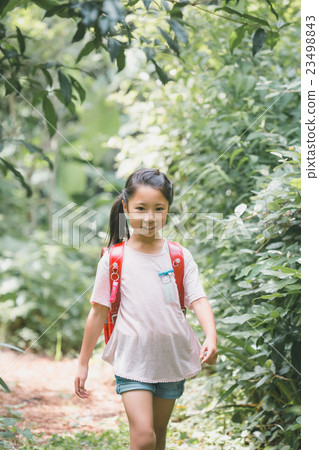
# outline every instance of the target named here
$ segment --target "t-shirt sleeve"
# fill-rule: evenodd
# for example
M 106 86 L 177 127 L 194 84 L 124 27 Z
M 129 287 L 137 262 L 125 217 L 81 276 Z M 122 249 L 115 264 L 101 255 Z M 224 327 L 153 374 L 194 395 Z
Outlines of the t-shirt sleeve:
M 96 276 L 92 293 L 90 300 L 91 303 L 98 303 L 106 306 L 110 308 L 111 307 L 110 300 L 110 291 L 109 268 L 109 253 L 110 252 L 106 251 L 100 260 L 97 266 Z
M 201 282 L 199 278 L 199 272 L 198 267 L 192 255 L 189 250 L 183 247 L 184 261 L 184 276 L 183 280 L 184 290 L 184 303 L 187 308 L 193 309 L 191 303 L 196 300 L 202 297 L 207 297 Z

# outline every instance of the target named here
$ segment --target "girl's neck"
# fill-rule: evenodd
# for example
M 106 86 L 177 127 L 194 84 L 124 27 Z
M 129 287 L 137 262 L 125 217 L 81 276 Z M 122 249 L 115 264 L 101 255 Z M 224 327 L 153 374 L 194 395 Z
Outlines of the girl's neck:
M 164 238 L 160 236 L 159 232 L 154 236 L 145 236 L 138 234 L 134 234 L 134 232 L 127 242 L 127 245 L 132 248 L 136 250 L 140 250 L 142 251 L 144 250 L 152 252 L 160 251 L 162 249 Z

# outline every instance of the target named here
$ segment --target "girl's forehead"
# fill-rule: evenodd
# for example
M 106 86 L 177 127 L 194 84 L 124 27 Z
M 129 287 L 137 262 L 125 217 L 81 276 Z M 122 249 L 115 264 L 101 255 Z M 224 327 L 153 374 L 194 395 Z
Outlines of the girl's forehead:
M 146 203 L 164 203 L 164 204 L 168 203 L 167 199 L 165 197 L 159 189 L 151 187 L 152 186 L 143 185 L 139 185 L 141 186 L 138 186 L 134 194 L 133 195 L 130 199 L 130 201 Z

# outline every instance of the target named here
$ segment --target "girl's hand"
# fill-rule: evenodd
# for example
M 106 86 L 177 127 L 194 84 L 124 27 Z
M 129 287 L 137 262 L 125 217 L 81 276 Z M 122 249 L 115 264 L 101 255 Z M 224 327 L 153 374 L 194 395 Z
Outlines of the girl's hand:
M 74 382 L 75 388 L 75 392 L 80 398 L 85 399 L 83 398 L 88 398 L 90 394 L 89 393 L 85 388 L 85 382 L 87 378 L 88 374 L 88 365 L 83 365 L 79 364 L 78 367 Z
M 212 339 L 206 338 L 201 348 L 200 355 L 201 363 L 213 364 L 216 362 L 218 354 L 217 351 L 217 344 L 216 340 Z

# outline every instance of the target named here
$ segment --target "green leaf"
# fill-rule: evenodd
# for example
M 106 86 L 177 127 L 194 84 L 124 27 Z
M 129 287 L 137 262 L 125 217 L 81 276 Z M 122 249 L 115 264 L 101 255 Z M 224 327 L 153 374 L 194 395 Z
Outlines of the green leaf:
M 6 33 L 6 29 L 4 25 L 2 24 L 4 23 L 0 23 L 0 39 L 3 39 L 5 37 Z
M 85 56 L 86 56 L 94 50 L 95 50 L 96 46 L 96 44 L 95 40 L 90 40 L 92 41 L 87 42 L 85 46 L 82 49 L 77 57 L 76 61 L 77 63 Z
M 5 418 L 1 418 L 1 422 L 6 426 L 13 426 L 17 424 L 20 420 L 20 418 L 10 417 L 3 417 Z
M 155 67 L 156 72 L 161 82 L 165 85 L 170 79 L 166 73 L 158 65 L 154 59 L 152 59 L 152 61 Z
M 3 432 L 0 432 L 0 436 L 5 439 L 11 439 L 15 437 L 15 434 L 12 432 L 8 430 L 7 430 Z M 1 441 L 0 443 L 2 443 Z
M 60 17 L 64 17 L 64 18 L 68 17 L 68 15 L 69 3 L 65 3 L 61 5 L 57 5 L 52 8 L 51 8 L 45 13 L 44 18 L 51 17 L 54 15 L 58 15 Z
M 42 67 L 41 68 L 42 72 L 46 79 L 47 84 L 48 84 L 51 88 L 53 84 L 53 80 L 49 72 L 46 68 Z
M 4 159 L 2 158 L 0 158 L 0 159 L 7 169 L 9 169 L 12 173 L 19 181 L 24 188 L 25 188 L 27 195 L 27 197 L 31 197 L 32 195 L 32 190 L 30 186 L 26 183 L 24 178 L 22 174 L 10 163 Z
M 257 23 L 269 27 L 269 23 L 266 21 L 255 16 L 250 15 L 245 13 L 243 14 L 236 10 L 227 6 L 223 6 L 225 7 L 216 8 L 214 11 L 214 12 L 219 11 L 224 11 L 230 14 L 245 18 L 255 23 Z
M 28 151 L 32 153 L 36 153 L 40 154 L 41 158 L 47 162 L 51 170 L 53 170 L 54 167 L 52 162 L 45 154 L 42 149 L 30 143 L 23 140 L 19 140 L 19 141 Z
M 46 120 L 47 126 L 50 136 L 51 137 L 56 133 L 57 121 L 57 116 L 54 108 L 52 102 L 48 99 L 50 98 L 44 98 L 42 104 L 44 115 Z
M 121 47 L 116 58 L 118 70 L 119 72 L 124 69 L 126 60 L 125 55 L 124 47 L 122 45 Z
M 161 0 L 162 7 L 164 8 L 167 13 L 169 13 L 170 9 L 170 6 L 169 6 L 167 1 L 165 0 Z
M 227 6 L 222 7 L 216 8 L 215 7 L 214 12 L 220 11 L 224 11 L 228 13 L 233 15 L 237 15 L 241 17 L 243 16 L 243 14 L 236 10 Z
M 290 182 L 290 184 L 294 187 L 299 190 L 301 190 L 301 178 L 293 178 Z
M 220 403 L 225 399 L 235 390 L 238 385 L 236 382 L 235 384 L 230 387 L 219 399 L 217 403 L 218 404 Z
M 242 16 L 256 23 L 266 26 L 270 27 L 268 22 L 264 20 L 259 18 L 260 17 L 253 16 L 249 14 L 243 14 Z
M 8 80 L 5 80 L 5 96 L 11 94 L 12 92 L 16 92 L 17 96 L 22 89 L 22 87 L 18 80 L 16 78 L 12 78 Z
M 110 54 L 111 60 L 112 61 L 114 61 L 117 57 L 122 46 L 121 42 L 120 42 L 116 39 L 111 38 L 108 42 L 108 49 Z
M 174 32 L 177 39 L 187 45 L 188 45 L 189 41 L 188 35 L 184 28 L 177 20 L 171 19 L 166 21 L 169 23 L 170 27 Z
M 80 14 L 82 18 L 82 21 L 85 26 L 89 27 L 93 26 L 98 18 L 99 14 L 99 8 L 96 2 L 92 1 L 93 2 L 84 2 L 84 3 L 80 5 Z
M 184 5 L 180 4 L 175 4 L 171 10 L 167 12 L 171 15 L 170 16 L 175 18 L 182 19 L 183 17 L 183 11 Z
M 297 341 L 296 341 L 294 342 L 293 342 L 291 350 L 291 358 L 293 366 L 297 368 L 298 371 L 300 371 L 301 367 L 301 343 Z
M 179 47 L 178 43 L 174 41 L 168 33 L 162 29 L 163 28 L 158 27 L 159 30 L 169 46 L 178 56 L 179 54 Z
M 255 388 L 258 388 L 264 384 L 269 380 L 269 375 L 266 375 L 264 376 L 256 383 Z
M 120 0 L 104 0 L 102 8 L 102 11 L 107 14 L 108 17 L 113 26 L 114 25 L 118 22 L 124 22 L 125 20 L 125 13 L 124 9 Z
M 83 39 L 84 36 L 86 32 L 86 28 L 82 21 L 80 21 L 77 26 L 77 30 L 72 39 L 72 43 L 77 42 Z
M 112 30 L 112 25 L 111 25 L 109 20 L 108 17 L 104 16 L 100 16 L 98 23 L 98 25 L 101 35 L 104 36 L 110 31 Z
M 0 376 L 0 385 L 4 388 L 6 392 L 10 393 L 11 392 L 9 388 L 2 378 Z
M 279 17 L 278 14 L 273 7 L 273 6 L 270 0 L 266 0 L 266 1 L 270 7 L 271 12 L 275 15 L 276 19 L 278 20 Z
M 237 148 L 239 149 L 235 149 L 232 153 L 229 161 L 230 167 L 232 167 L 232 164 L 234 159 L 237 155 L 243 151 L 243 149 L 241 148 Z
M 29 428 L 24 428 L 23 432 L 22 430 L 21 433 L 22 435 L 28 439 L 32 440 L 33 439 L 33 435 Z
M 86 96 L 86 92 L 85 90 L 79 82 L 73 77 L 69 75 L 69 77 L 71 81 L 72 85 L 76 90 L 78 92 L 81 103 L 85 100 Z
M 2 14 L 2 13 L 9 2 L 9 0 L 2 0 L 0 4 L 0 14 Z
M 280 37 L 279 33 L 277 32 L 273 32 L 267 31 L 266 36 L 266 44 L 269 45 L 269 46 L 271 50 L 274 48 L 278 41 Z
M 233 54 L 234 49 L 239 46 L 245 34 L 246 29 L 245 26 L 246 25 L 243 25 L 233 31 L 230 37 L 229 43 L 229 47 L 232 54 Z
M 67 106 L 69 104 L 72 98 L 72 87 L 70 82 L 66 75 L 60 70 L 58 70 L 58 75 L 61 92 L 65 100 Z
M 46 90 L 39 90 L 37 91 L 36 91 L 32 98 L 32 105 L 35 106 L 41 102 L 48 94 L 48 91 Z
M 265 31 L 263 29 L 259 28 L 254 34 L 253 39 L 253 46 L 252 50 L 253 56 L 261 49 L 265 41 L 266 35 Z
M 230 334 L 220 331 L 220 334 L 225 337 L 232 342 L 243 349 L 243 350 L 251 355 L 251 356 L 256 354 L 256 350 L 248 344 L 247 339 L 246 340 L 235 336 L 234 333 Z M 249 331 L 249 335 L 250 337 L 252 336 L 251 331 Z
M 220 351 L 219 352 L 220 354 L 224 354 L 230 357 L 233 356 L 237 361 L 237 359 L 241 361 L 242 361 L 248 365 L 249 363 L 252 367 L 253 366 L 257 364 L 253 361 L 250 361 L 249 359 L 243 351 L 239 351 L 231 347 L 226 347 L 222 345 L 219 345 L 218 347 Z
M 232 324 L 242 324 L 251 319 L 254 318 L 254 315 L 250 314 L 243 314 L 240 316 L 232 316 L 221 319 L 223 323 Z
M 153 0 L 143 0 L 144 5 L 146 9 L 147 10 L 148 10 L 152 1 Z
M 47 11 L 48 10 L 52 9 L 53 7 L 57 6 L 57 1 L 55 0 L 33 0 L 33 3 L 40 7 L 41 8 Z
M 1 50 L 5 57 L 6 58 L 10 59 L 13 58 L 17 58 L 19 55 L 19 53 L 16 48 L 12 45 L 7 45 L 6 48 L 3 48 L 2 46 Z
M 60 102 L 66 107 L 67 107 L 69 111 L 70 111 L 72 115 L 75 115 L 76 113 L 76 111 L 74 103 L 71 100 L 68 104 L 66 101 L 60 89 L 55 89 L 54 91 L 55 95 Z
M 18 43 L 19 43 L 20 53 L 23 55 L 24 52 L 26 47 L 25 46 L 25 40 L 23 35 L 19 27 L 16 27 Z
M 145 52 L 147 59 L 147 61 L 151 60 L 155 57 L 155 53 L 156 54 L 154 49 L 150 47 L 144 47 L 143 50 Z

